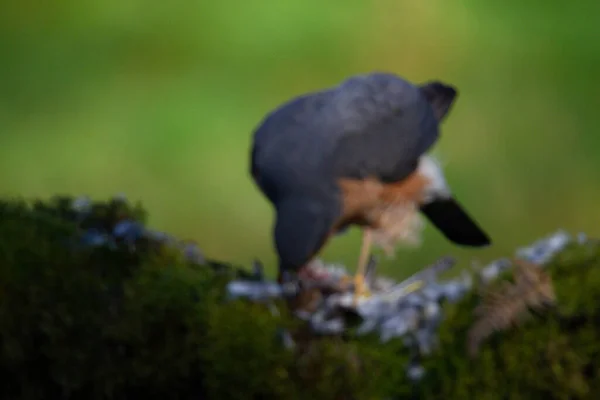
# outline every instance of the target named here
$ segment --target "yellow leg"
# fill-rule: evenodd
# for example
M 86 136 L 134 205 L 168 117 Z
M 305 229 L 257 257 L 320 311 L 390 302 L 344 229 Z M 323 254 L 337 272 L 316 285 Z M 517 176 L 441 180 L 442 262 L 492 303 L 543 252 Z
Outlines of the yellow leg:
M 369 259 L 372 243 L 372 231 L 368 228 L 363 229 L 363 235 L 362 240 L 361 249 L 359 257 L 357 270 L 354 277 L 354 285 L 355 289 L 354 298 L 354 304 L 356 305 L 359 297 L 368 295 L 368 289 L 366 285 L 365 279 L 365 275 L 366 269 Z

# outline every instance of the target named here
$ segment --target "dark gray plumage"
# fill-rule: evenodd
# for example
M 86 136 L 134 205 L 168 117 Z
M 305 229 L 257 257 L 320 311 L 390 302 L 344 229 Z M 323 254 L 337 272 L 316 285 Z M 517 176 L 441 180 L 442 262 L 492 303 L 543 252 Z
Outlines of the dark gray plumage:
M 385 183 L 401 181 L 416 170 L 420 158 L 435 143 L 439 135 L 439 123 L 447 113 L 456 96 L 456 89 L 436 81 L 419 87 L 394 74 L 378 72 L 351 77 L 335 87 L 302 95 L 287 102 L 266 116 L 254 133 L 251 157 L 251 173 L 258 186 L 275 207 L 277 215 L 274 233 L 281 268 L 294 270 L 306 263 L 325 242 L 341 212 L 340 190 L 336 183 L 339 178 L 363 179 L 371 177 Z
M 427 92 L 395 75 L 387 73 L 374 73 L 353 77 L 332 88 L 307 94 L 287 102 L 267 116 L 255 132 L 252 159 L 252 170 L 258 173 L 258 184 L 265 189 L 265 194 L 270 198 L 299 188 L 317 190 L 325 178 L 342 177 L 362 178 L 373 175 L 385 181 L 398 181 L 409 175 L 415 169 L 418 158 L 431 147 L 438 137 L 438 122 L 433 108 L 426 96 L 447 91 L 452 101 L 456 92 L 453 88 L 439 84 Z M 315 181 L 315 175 L 322 178 Z

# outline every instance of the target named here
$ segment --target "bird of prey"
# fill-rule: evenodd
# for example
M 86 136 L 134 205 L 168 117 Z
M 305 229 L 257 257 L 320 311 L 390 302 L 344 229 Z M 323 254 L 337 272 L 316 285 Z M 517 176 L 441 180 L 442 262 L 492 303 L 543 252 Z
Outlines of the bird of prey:
M 350 77 L 335 86 L 301 95 L 288 101 L 268 114 L 253 132 L 250 167 L 253 180 L 275 209 L 274 243 L 279 258 L 279 281 L 298 279 L 298 274 L 319 252 L 331 237 L 354 225 L 362 228 L 362 244 L 355 279 L 355 297 L 365 293 L 364 271 L 373 245 L 386 246 L 409 240 L 417 229 L 419 215 L 423 215 L 453 243 L 464 246 L 481 247 L 491 244 L 489 237 L 465 211 L 455 198 L 447 183 L 440 165 L 427 153 L 439 137 L 439 125 L 447 115 L 457 96 L 457 89 L 438 80 L 416 85 L 393 73 L 374 72 Z

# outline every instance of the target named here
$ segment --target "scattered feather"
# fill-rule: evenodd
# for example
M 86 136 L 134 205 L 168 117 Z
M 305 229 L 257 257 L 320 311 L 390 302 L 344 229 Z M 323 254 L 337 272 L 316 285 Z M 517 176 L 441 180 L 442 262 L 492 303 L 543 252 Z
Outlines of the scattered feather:
M 354 326 L 355 335 L 378 335 L 381 341 L 400 340 L 416 354 L 406 371 L 410 379 L 420 380 L 426 371 L 419 365 L 418 357 L 431 351 L 437 344 L 437 329 L 443 321 L 443 302 L 459 302 L 473 288 L 474 278 L 484 284 L 484 301 L 476 311 L 476 320 L 469 333 L 469 351 L 475 354 L 481 343 L 496 331 L 509 328 L 527 317 L 529 309 L 539 309 L 555 301 L 551 280 L 540 268 L 530 264 L 544 264 L 569 243 L 575 240 L 580 243 L 590 241 L 583 233 L 573 238 L 561 230 L 518 251 L 515 255 L 522 260 L 513 271 L 515 283 L 502 282 L 497 290 L 486 287 L 512 265 L 507 259 L 497 260 L 477 269 L 475 274 L 465 270 L 460 277 L 445 281 L 439 279 L 440 274 L 453 267 L 455 260 L 450 257 L 444 257 L 405 280 L 398 282 L 388 277 L 377 276 L 377 259 L 372 257 L 367 267 L 366 280 L 371 296 L 360 299 L 357 305 L 353 304 L 352 274 L 342 265 L 325 263 L 315 259 L 301 275 L 301 286 L 293 279 L 281 284 L 265 279 L 263 266 L 257 260 L 243 279 L 231 280 L 226 287 L 227 300 L 245 299 L 264 304 L 275 317 L 280 314 L 273 300 L 286 299 L 294 315 L 305 321 L 314 334 L 338 336 L 347 333 Z M 185 259 L 195 264 L 209 266 L 217 270 L 223 265 L 206 259 L 198 246 L 193 243 L 180 241 L 164 233 L 148 229 L 141 223 L 124 215 L 107 224 L 86 226 L 80 237 L 81 245 L 92 247 L 115 247 L 118 241 L 135 243 L 139 238 L 180 251 Z M 76 215 L 76 220 L 81 221 L 94 212 L 95 205 L 86 197 L 81 197 L 70 202 L 70 207 Z M 282 329 L 278 334 L 280 343 L 287 348 L 294 348 L 295 344 L 289 332 Z M 113 198 L 114 203 L 126 203 L 124 195 Z
M 503 281 L 496 289 L 489 289 L 483 293 L 482 302 L 473 312 L 477 318 L 468 333 L 468 353 L 472 358 L 476 355 L 482 342 L 495 332 L 505 330 L 520 325 L 530 314 L 529 310 L 540 310 L 555 304 L 556 299 L 552 282 L 550 275 L 537 265 L 528 262 L 518 261 L 513 272 L 514 283 Z

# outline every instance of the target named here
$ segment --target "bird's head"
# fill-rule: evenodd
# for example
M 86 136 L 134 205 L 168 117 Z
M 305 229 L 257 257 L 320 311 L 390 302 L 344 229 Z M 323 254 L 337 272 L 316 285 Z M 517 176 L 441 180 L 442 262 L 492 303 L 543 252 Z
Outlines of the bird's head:
M 289 196 L 276 204 L 276 219 L 274 229 L 274 239 L 279 261 L 279 271 L 280 281 L 296 280 L 298 271 L 308 263 L 324 245 L 331 233 L 333 227 L 341 212 L 339 200 L 332 194 L 312 197 L 306 196 Z

